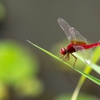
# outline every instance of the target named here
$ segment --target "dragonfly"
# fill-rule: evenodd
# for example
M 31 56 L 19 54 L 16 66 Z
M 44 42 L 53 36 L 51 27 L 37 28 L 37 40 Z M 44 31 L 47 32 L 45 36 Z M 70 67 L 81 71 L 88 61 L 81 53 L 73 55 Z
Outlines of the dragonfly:
M 88 43 L 85 37 L 82 36 L 75 28 L 70 26 L 64 19 L 60 18 L 57 19 L 58 23 L 64 32 L 70 42 L 70 44 L 68 46 L 64 47 L 63 46 L 60 50 L 60 52 L 63 56 L 61 57 L 65 57 L 65 59 L 69 60 L 70 59 L 70 55 L 72 55 L 75 59 L 74 63 L 73 64 L 74 67 L 77 60 L 77 57 L 72 53 L 79 52 L 81 54 L 82 54 L 83 57 L 85 62 L 87 63 L 85 64 L 90 64 L 91 62 L 90 58 L 91 59 L 92 52 L 91 48 L 98 46 L 100 46 L 100 42 L 89 44 Z

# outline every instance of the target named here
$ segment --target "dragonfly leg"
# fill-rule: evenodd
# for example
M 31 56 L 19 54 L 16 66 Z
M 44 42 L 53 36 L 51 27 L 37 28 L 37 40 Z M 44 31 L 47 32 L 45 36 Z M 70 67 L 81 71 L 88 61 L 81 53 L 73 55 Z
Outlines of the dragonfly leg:
M 71 54 L 75 59 L 73 66 L 75 66 L 76 60 L 77 62 L 77 57 L 75 56 L 71 53 Z
M 62 57 L 59 58 L 62 59 L 63 59 L 63 58 L 67 60 L 68 61 L 70 59 L 69 54 L 68 52 L 67 54 L 62 56 Z
M 64 55 L 60 57 L 60 59 L 64 58 L 65 55 Z
M 69 53 L 67 53 L 65 57 L 66 60 L 68 61 L 70 58 Z

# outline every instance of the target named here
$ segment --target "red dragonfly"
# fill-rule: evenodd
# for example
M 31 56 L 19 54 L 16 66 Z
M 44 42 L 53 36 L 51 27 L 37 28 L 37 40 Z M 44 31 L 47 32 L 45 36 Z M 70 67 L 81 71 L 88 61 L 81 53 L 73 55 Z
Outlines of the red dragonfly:
M 59 17 L 58 22 L 60 26 L 63 30 L 67 37 L 70 42 L 70 43 L 67 47 L 63 47 L 61 48 L 60 52 L 64 57 L 65 55 L 65 57 L 68 61 L 70 58 L 70 53 L 75 59 L 73 66 L 74 66 L 77 60 L 77 57 L 72 54 L 75 52 L 80 52 L 83 56 L 86 63 L 89 64 L 91 63 L 90 59 L 92 54 L 91 50 L 89 49 L 97 46 L 100 46 L 100 42 L 95 43 L 91 44 L 88 44 L 86 39 L 73 27 L 70 26 L 64 19 L 60 18 Z

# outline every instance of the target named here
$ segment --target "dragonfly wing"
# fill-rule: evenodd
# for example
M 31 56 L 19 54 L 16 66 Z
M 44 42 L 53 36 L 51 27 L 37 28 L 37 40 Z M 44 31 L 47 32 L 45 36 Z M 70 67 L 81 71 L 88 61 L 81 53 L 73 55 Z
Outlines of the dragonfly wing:
M 71 40 L 81 41 L 87 43 L 87 42 L 86 38 L 81 35 L 74 27 L 72 27 L 69 29 L 71 34 L 74 34 L 72 35 L 76 37 L 75 38 Z
M 93 54 L 91 49 L 89 49 L 85 50 L 85 48 L 81 46 L 75 46 L 74 48 L 80 56 L 81 55 L 82 55 L 86 63 L 89 64 L 91 63 L 92 54 Z
M 68 39 L 68 40 L 72 41 L 73 40 L 82 41 L 86 43 L 87 43 L 87 41 L 75 28 L 70 26 L 64 19 L 60 18 L 59 17 L 58 22 L 59 24 L 61 28 L 62 28 Z
M 70 39 L 71 41 L 72 37 L 69 30 L 71 27 L 66 21 L 61 18 L 60 19 L 59 17 L 58 22 L 60 26 L 63 30 L 69 41 Z

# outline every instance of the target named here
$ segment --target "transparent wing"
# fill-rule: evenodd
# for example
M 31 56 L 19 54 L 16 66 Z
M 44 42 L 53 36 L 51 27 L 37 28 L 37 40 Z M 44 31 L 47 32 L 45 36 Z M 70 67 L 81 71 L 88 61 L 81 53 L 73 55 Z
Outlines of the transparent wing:
M 83 56 L 84 59 L 87 64 L 90 64 L 91 63 L 91 59 L 93 55 L 91 54 L 93 54 L 91 49 L 89 49 L 85 50 L 84 47 L 80 46 L 76 46 L 74 47 L 77 52 L 79 55 Z
M 62 28 L 68 39 L 68 40 L 73 41 L 82 41 L 86 43 L 87 43 L 87 40 L 75 29 L 73 28 L 75 27 L 71 27 L 64 19 L 60 18 L 59 17 L 58 22 L 59 24 L 61 28 Z

